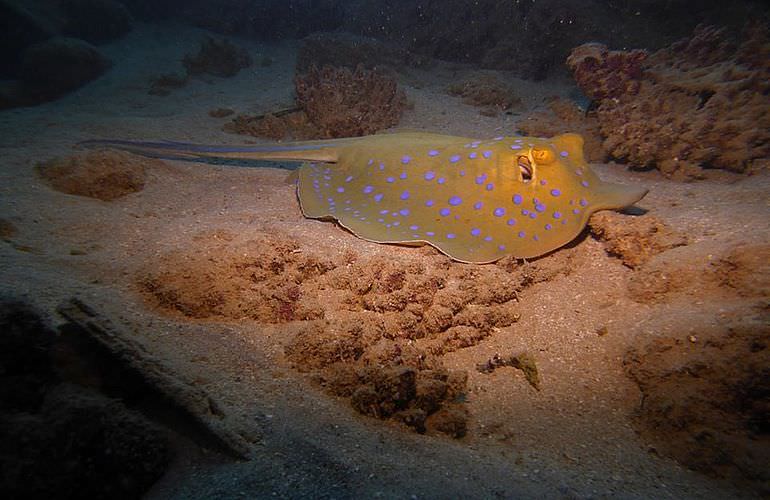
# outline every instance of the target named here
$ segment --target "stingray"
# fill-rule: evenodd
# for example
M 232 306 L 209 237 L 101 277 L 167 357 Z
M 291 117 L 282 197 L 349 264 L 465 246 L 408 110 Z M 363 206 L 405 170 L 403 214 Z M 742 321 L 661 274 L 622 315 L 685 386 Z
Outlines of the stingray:
M 576 238 L 585 227 L 591 214 L 599 210 L 625 208 L 639 201 L 648 192 L 644 188 L 603 182 L 591 169 L 583 157 L 583 138 L 577 134 L 565 134 L 546 139 L 520 136 L 495 138 L 487 140 L 427 133 L 395 133 L 356 138 L 240 146 L 222 146 L 169 142 L 140 142 L 113 140 L 85 141 L 84 145 L 92 147 L 110 147 L 154 157 L 193 160 L 206 158 L 303 161 L 298 173 L 297 194 L 303 214 L 308 218 L 333 219 L 356 236 L 372 242 L 408 245 L 430 245 L 455 260 L 468 263 L 491 263 L 507 255 L 519 258 L 532 258 L 554 251 Z

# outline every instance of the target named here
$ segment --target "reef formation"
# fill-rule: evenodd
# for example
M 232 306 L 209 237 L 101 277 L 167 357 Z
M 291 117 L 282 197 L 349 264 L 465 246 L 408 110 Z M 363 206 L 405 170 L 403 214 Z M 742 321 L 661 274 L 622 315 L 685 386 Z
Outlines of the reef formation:
M 595 110 L 588 119 L 597 121 L 605 152 L 612 158 L 630 163 L 635 168 L 657 168 L 666 176 L 682 179 L 702 177 L 704 168 L 718 168 L 741 173 L 760 168 L 770 156 L 770 29 L 761 23 L 746 26 L 740 38 L 732 37 L 727 29 L 700 25 L 690 37 L 650 54 L 642 50 L 612 51 L 602 44 L 585 44 L 574 49 L 567 61 L 579 86 L 587 96 L 594 100 Z
M 361 64 L 354 70 L 344 67 L 325 66 L 321 68 L 312 65 L 305 73 L 295 75 L 296 107 L 279 113 L 256 116 L 240 115 L 224 126 L 226 131 L 278 140 L 285 139 L 319 139 L 364 136 L 396 125 L 407 105 L 406 95 L 399 87 L 395 78 L 381 71 L 366 69 Z

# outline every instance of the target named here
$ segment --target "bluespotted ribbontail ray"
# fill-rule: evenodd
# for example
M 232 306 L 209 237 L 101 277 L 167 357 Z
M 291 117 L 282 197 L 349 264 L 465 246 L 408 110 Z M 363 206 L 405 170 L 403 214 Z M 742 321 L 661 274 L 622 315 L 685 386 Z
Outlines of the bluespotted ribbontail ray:
M 141 142 L 110 140 L 87 141 L 81 144 L 91 147 L 112 147 L 145 155 L 173 159 L 234 158 L 260 160 L 293 160 L 306 162 L 299 169 L 297 193 L 305 217 L 333 219 L 357 236 L 372 242 L 411 245 L 429 244 L 457 261 L 472 263 L 489 263 L 508 255 L 523 258 L 536 257 L 559 248 L 572 240 L 583 230 L 591 214 L 599 210 L 624 208 L 635 203 L 647 193 L 647 189 L 602 182 L 584 160 L 582 136 L 575 134 L 564 134 L 548 139 L 529 137 L 499 137 L 489 140 L 425 133 L 396 133 L 344 139 L 244 146 L 218 146 L 168 142 Z

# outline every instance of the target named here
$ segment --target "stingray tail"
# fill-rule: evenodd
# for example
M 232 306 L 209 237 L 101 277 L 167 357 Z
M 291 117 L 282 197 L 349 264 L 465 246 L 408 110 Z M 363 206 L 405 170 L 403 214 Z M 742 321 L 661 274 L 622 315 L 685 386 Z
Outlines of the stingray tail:
M 108 140 L 92 140 L 80 142 L 77 146 L 87 148 L 112 148 L 154 158 L 191 160 L 208 159 L 280 160 L 335 162 L 338 158 L 341 147 L 354 139 L 340 139 L 324 141 L 310 141 L 287 143 L 272 143 L 249 145 L 210 145 L 169 141 L 149 142 L 106 139 Z

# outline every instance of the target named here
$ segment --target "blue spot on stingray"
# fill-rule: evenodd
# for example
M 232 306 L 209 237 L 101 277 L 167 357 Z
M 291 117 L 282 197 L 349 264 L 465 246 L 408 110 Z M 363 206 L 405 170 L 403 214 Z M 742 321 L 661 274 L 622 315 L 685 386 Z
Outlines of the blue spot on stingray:
M 411 161 L 411 157 L 407 155 L 404 155 L 401 160 L 402 164 L 407 164 Z
M 569 155 L 568 151 L 561 151 L 559 156 L 566 157 Z
M 379 167 L 378 167 L 380 171 L 382 171 L 386 168 L 385 167 L 384 163 L 379 163 Z
M 582 199 L 579 201 L 580 205 L 584 207 L 588 205 L 588 203 L 586 199 Z
M 525 216 L 529 214 L 530 213 L 529 210 L 525 209 L 522 209 L 521 211 L 522 215 L 526 215 Z
M 353 177 L 354 176 L 348 176 L 347 178 L 346 176 L 345 182 L 349 182 L 352 181 Z
M 505 251 L 506 247 L 503 245 L 499 245 L 498 248 L 498 250 L 503 251 Z
M 505 209 L 500 207 L 498 207 L 493 211 L 493 215 L 497 217 L 502 217 L 505 213 Z
M 473 228 L 470 233 L 471 233 L 472 236 L 478 236 L 481 232 L 481 230 L 477 228 Z
M 343 193 L 345 191 L 343 186 L 342 188 L 341 186 L 339 187 L 337 187 L 336 191 L 339 193 Z
M 539 241 L 539 239 L 538 235 L 533 235 L 533 240 L 535 241 Z
M 475 178 L 475 183 L 479 185 L 483 184 L 485 181 L 487 177 L 487 174 L 481 174 Z
M 545 205 L 542 204 L 538 202 L 535 206 L 535 210 L 538 212 L 544 212 L 546 209 Z
M 384 215 L 389 213 L 389 210 L 385 209 L 379 211 L 380 215 Z
M 415 231 L 419 229 L 419 226 L 415 225 L 411 225 L 409 228 L 410 230 Z
M 512 199 L 514 204 L 516 205 L 520 205 L 522 203 L 523 199 L 521 195 L 519 194 L 515 194 Z
M 468 155 L 469 159 L 476 159 L 478 157 L 478 153 L 474 151 L 475 152 L 472 152 Z
M 579 214 L 580 212 L 580 210 L 576 208 L 572 210 L 572 213 L 575 214 Z
M 365 194 L 369 194 L 373 192 L 374 191 L 374 187 L 370 185 L 368 185 L 364 187 L 363 191 Z
M 512 226 L 515 225 L 516 222 L 515 219 L 511 218 L 506 221 L 506 223 L 508 226 Z
M 552 225 L 550 223 L 546 223 L 548 224 L 545 224 L 544 228 L 546 229 L 544 230 L 550 230 L 552 229 Z
M 452 206 L 456 206 L 461 204 L 462 203 L 462 199 L 458 196 L 453 196 L 449 198 L 448 203 Z
M 556 219 L 560 219 L 562 215 L 560 212 L 556 211 L 553 214 L 553 218 Z
M 439 155 L 439 151 L 435 150 L 429 150 L 428 152 L 428 156 L 433 157 Z
M 451 211 L 449 208 L 443 208 L 439 210 L 439 214 L 442 216 L 446 216 L 450 215 Z
M 402 200 L 406 200 L 409 199 L 410 195 L 409 191 L 407 190 L 406 190 L 400 195 L 400 199 Z
M 374 198 L 375 202 L 379 202 L 383 199 L 384 195 L 381 193 L 377 193 L 379 194 L 375 194 Z
M 552 196 L 556 197 L 560 196 L 561 193 L 560 190 L 556 189 L 552 189 L 550 193 L 551 193 Z
M 529 218 L 534 219 L 538 216 L 537 215 L 535 212 L 530 212 L 529 214 Z
M 399 178 L 403 180 L 407 178 L 407 174 L 406 172 L 402 172 L 399 176 Z
M 489 159 L 492 155 L 492 151 L 487 150 L 483 152 L 482 155 L 484 158 Z
M 428 207 L 432 207 L 434 204 L 435 203 L 434 200 L 430 200 L 430 199 L 426 201 L 425 204 Z
M 494 188 L 494 184 L 492 183 L 488 183 L 485 187 L 486 190 L 488 191 L 492 191 Z
M 437 183 L 440 184 L 444 184 L 446 181 L 447 180 L 443 177 L 439 177 L 437 180 Z
M 525 236 L 525 232 L 524 231 L 520 231 L 518 234 L 519 239 L 520 238 L 523 238 Z
M 449 159 L 450 163 L 456 163 L 460 160 L 460 156 L 458 155 L 452 155 Z
M 588 181 L 584 181 L 586 180 L 582 181 L 581 180 L 581 185 L 584 187 L 588 187 L 589 185 Z
M 427 231 L 426 234 L 426 235 L 431 237 L 434 236 L 435 236 L 435 232 L 431 231 Z
M 369 159 L 367 163 L 368 166 L 370 166 L 374 163 L 374 159 Z
M 447 239 L 452 239 L 456 238 L 456 235 L 453 233 L 448 233 L 446 236 Z
M 544 186 L 545 184 L 546 186 L 547 182 L 544 178 L 543 180 L 540 180 L 540 184 Z
M 474 209 L 477 210 L 481 209 L 483 207 L 483 203 L 479 201 L 480 202 L 476 202 L 473 206 Z
M 424 174 L 424 179 L 428 181 L 433 180 L 435 177 L 435 173 L 431 171 L 429 171 Z
M 386 178 L 386 182 L 391 183 L 395 182 L 395 178 L 390 176 Z
M 510 146 L 510 149 L 514 150 L 518 150 L 522 148 L 522 146 L 518 144 L 514 144 Z
M 490 236 L 485 236 L 484 239 L 485 241 L 489 242 L 493 240 L 494 239 Z

